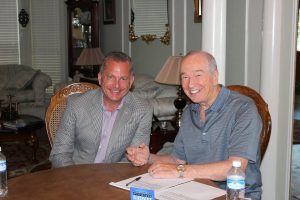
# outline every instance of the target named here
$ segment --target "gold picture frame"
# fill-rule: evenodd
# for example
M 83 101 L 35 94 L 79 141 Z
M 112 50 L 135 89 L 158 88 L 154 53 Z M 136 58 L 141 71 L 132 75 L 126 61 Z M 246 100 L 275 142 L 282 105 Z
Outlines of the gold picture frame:
M 202 12 L 203 4 L 203 0 L 194 0 L 194 23 L 201 23 L 202 21 Z

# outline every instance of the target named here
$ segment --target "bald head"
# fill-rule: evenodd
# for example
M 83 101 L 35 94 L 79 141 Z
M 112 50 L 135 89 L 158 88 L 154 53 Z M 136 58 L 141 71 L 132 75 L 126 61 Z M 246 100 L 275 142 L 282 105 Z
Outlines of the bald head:
M 191 51 L 184 56 L 182 60 L 183 63 L 184 61 L 184 60 L 189 58 L 192 57 L 198 57 L 200 59 L 205 59 L 208 65 L 210 73 L 211 72 L 212 72 L 216 70 L 217 70 L 217 65 L 215 59 L 210 53 L 204 51 L 196 50 L 198 51 L 194 50 L 196 51 Z

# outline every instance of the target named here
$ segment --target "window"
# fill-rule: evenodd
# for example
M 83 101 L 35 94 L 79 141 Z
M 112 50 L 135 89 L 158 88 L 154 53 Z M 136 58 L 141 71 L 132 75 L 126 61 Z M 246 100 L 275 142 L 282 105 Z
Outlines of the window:
M 61 10 L 65 9 L 64 1 L 50 0 L 31 0 L 31 18 L 30 16 L 32 31 L 31 29 L 32 37 L 32 67 L 40 70 L 51 76 L 53 85 L 62 81 L 65 80 L 66 72 L 66 68 L 64 63 L 65 57 L 65 33 L 63 27 L 63 18 Z M 54 87 L 50 87 L 47 92 L 52 92 L 53 88 Z
M 19 64 L 20 61 L 19 57 L 19 37 L 17 17 L 17 1 L 15 0 L 1 0 L 0 15 L 0 25 L 1 29 L 0 34 L 0 60 L 1 64 Z
M 151 34 L 159 36 L 163 36 L 165 32 L 166 26 L 165 28 L 165 24 L 168 24 L 168 7 L 167 0 L 134 0 L 133 3 L 132 7 L 134 14 L 135 20 L 134 18 L 135 31 L 136 35 L 144 35 Z

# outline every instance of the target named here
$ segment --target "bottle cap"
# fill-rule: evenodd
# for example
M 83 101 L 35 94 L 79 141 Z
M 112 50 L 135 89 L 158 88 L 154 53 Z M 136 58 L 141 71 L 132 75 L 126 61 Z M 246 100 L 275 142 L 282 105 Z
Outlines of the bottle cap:
M 239 161 L 233 161 L 232 164 L 233 167 L 241 167 L 241 162 Z

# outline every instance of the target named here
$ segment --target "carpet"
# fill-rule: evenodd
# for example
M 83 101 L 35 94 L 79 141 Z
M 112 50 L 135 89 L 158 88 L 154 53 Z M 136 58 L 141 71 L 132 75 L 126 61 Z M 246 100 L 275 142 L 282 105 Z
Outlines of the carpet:
M 0 143 L 1 149 L 2 147 L 2 152 L 6 157 L 7 162 L 8 178 L 12 178 L 18 176 L 28 173 L 35 167 L 47 162 L 49 157 L 50 151 L 50 145 L 46 134 L 44 130 L 42 130 L 36 134 L 39 140 L 39 147 L 37 151 L 37 157 L 38 163 L 33 163 L 32 159 L 32 155 L 33 151 L 31 146 L 22 141 L 14 142 L 4 142 Z

